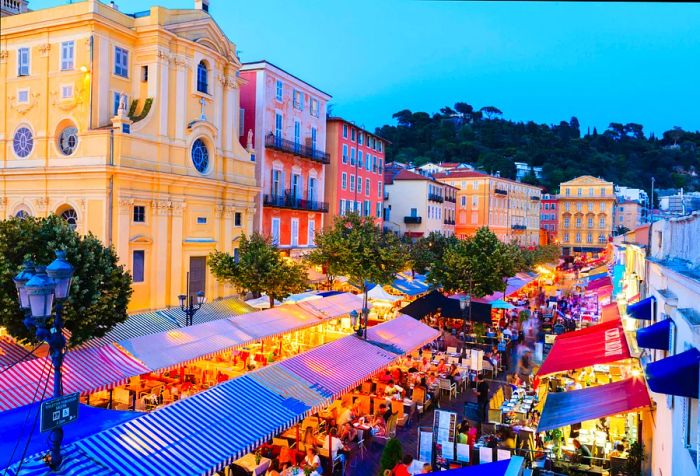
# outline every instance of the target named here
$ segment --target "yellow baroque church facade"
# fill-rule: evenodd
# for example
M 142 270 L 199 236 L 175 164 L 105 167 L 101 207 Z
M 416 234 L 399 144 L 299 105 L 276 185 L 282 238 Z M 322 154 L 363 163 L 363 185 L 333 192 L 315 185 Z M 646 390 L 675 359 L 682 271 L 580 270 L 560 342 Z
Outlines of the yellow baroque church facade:
M 234 291 L 216 282 L 207 268 L 206 257 L 214 248 L 234 253 L 241 233 L 252 233 L 255 197 L 259 190 L 255 178 L 253 153 L 240 144 L 239 63 L 234 45 L 208 14 L 206 1 L 195 2 L 195 9 L 172 10 L 160 7 L 130 15 L 95 0 L 3 17 L 0 49 L 0 217 L 59 214 L 81 233 L 91 232 L 116 250 L 122 263 L 132 272 L 134 290 L 129 312 L 175 306 L 189 283 L 190 293 L 203 290 L 209 300 L 229 295 Z

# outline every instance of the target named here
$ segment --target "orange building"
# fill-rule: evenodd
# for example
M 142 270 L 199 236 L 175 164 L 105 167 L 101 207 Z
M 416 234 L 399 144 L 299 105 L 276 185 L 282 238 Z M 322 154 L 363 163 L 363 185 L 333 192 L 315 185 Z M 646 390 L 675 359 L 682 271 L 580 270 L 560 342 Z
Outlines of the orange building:
M 486 226 L 504 242 L 516 242 L 522 246 L 531 246 L 540 244 L 540 211 L 541 189 L 538 187 L 479 172 L 455 169 L 447 172 L 435 174 L 437 180 L 457 188 L 456 218 L 455 234 L 462 238 L 474 235 L 479 228 Z
M 326 138 L 326 104 L 330 96 L 278 67 L 266 61 L 243 64 L 240 76 L 244 81 L 241 91 L 241 115 L 240 140 L 255 150 L 256 176 L 262 190 L 255 217 L 256 228 L 265 235 L 270 236 L 279 248 L 287 251 L 293 257 L 302 255 L 306 249 L 313 247 L 315 233 L 324 226 L 325 215 L 328 211 L 328 204 L 324 202 L 325 174 L 326 165 L 330 163 L 330 155 L 325 152 Z

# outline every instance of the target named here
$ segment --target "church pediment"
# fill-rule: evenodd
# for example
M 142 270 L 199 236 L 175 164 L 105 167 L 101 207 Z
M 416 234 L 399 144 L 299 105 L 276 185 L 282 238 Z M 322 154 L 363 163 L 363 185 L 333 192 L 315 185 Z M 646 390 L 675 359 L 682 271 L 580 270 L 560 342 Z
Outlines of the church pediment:
M 214 51 L 228 60 L 233 62 L 239 64 L 238 60 L 235 54 L 235 48 L 232 43 L 209 15 L 197 20 L 167 25 L 166 28 L 181 37 L 200 44 Z

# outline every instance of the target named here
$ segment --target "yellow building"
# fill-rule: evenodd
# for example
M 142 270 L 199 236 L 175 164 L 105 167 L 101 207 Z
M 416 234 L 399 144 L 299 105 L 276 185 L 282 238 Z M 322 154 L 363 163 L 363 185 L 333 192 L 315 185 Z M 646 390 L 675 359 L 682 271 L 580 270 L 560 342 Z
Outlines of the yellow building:
M 0 216 L 59 214 L 83 233 L 91 232 L 115 249 L 134 277 L 131 311 L 159 308 L 177 304 L 177 296 L 185 292 L 189 272 L 191 293 L 202 289 L 210 300 L 232 292 L 213 279 L 206 267 L 206 255 L 215 249 L 233 252 L 241 232 L 251 233 L 255 196 L 258 192 L 251 155 L 239 142 L 239 63 L 235 47 L 209 15 L 206 1 L 198 0 L 194 9 L 172 10 L 160 7 L 129 15 L 94 0 L 3 17 L 0 51 Z
M 486 226 L 502 241 L 508 243 L 515 242 L 523 246 L 531 246 L 540 244 L 540 209 L 541 191 L 539 187 L 474 171 L 455 169 L 447 172 L 435 174 L 436 179 L 457 188 L 456 217 L 455 233 L 458 237 L 463 238 L 474 235 L 479 228 Z
M 581 176 L 570 181 L 561 183 L 560 188 L 558 211 L 558 241 L 565 256 L 575 252 L 602 252 L 612 234 L 613 226 L 613 207 L 615 203 L 615 197 L 613 191 L 613 183 L 590 176 Z

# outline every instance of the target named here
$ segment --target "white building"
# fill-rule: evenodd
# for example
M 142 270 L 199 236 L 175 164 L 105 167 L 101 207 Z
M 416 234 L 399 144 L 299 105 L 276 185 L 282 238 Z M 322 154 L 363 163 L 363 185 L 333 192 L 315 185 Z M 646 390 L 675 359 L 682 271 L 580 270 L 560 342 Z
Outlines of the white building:
M 533 173 L 537 179 L 542 179 L 543 167 L 539 166 L 530 166 L 529 164 L 521 162 L 514 162 L 516 169 L 516 181 L 522 181 L 528 174 Z
M 700 243 L 700 212 L 689 216 L 656 222 L 652 226 L 650 255 L 646 265 L 646 298 L 656 302 L 648 307 L 652 326 L 646 326 L 646 336 L 656 336 L 664 348 L 646 349 L 642 358 L 648 362 L 646 367 L 647 379 L 656 407 L 652 445 L 645 450 L 651 464 L 651 474 L 655 476 L 700 475 L 698 456 L 700 441 L 698 434 L 699 421 L 698 398 L 700 391 L 698 380 L 700 356 L 697 352 L 700 347 Z M 641 329 L 638 334 L 638 342 L 642 348 L 646 344 Z
M 623 201 L 628 200 L 637 202 L 641 204 L 648 204 L 649 199 L 648 195 L 645 190 L 632 188 L 621 186 L 616 185 L 614 188 L 615 194 L 618 200 L 619 201 Z

